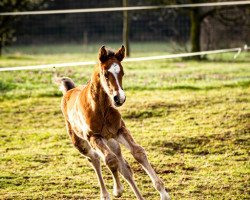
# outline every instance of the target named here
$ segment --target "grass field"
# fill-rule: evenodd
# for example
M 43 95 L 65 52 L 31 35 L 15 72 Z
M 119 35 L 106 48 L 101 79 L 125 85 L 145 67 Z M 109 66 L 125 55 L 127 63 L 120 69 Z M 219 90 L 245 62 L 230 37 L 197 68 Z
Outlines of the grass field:
M 209 60 L 200 62 L 176 60 L 149 61 L 141 63 L 124 63 L 125 72 L 124 85 L 128 100 L 120 110 L 136 141 L 146 149 L 149 159 L 159 175 L 164 181 L 173 199 L 236 199 L 241 200 L 250 198 L 250 165 L 249 161 L 250 139 L 250 53 L 242 53 L 237 60 L 232 60 L 232 54 L 209 57 Z M 60 109 L 61 94 L 51 80 L 55 72 L 61 75 L 72 77 L 77 84 L 83 84 L 89 79 L 93 66 L 79 67 L 30 71 L 0 72 L 0 142 L 1 146 L 0 179 L 0 199 L 99 199 L 99 188 L 95 174 L 85 158 L 81 157 L 77 150 L 73 148 L 66 132 L 62 115 Z M 21 53 L 16 49 L 7 52 L 0 60 L 0 67 L 76 61 L 86 61 L 95 59 L 97 50 L 87 53 L 68 53 L 64 51 L 52 54 L 40 51 L 35 55 L 31 55 L 27 52 Z M 136 181 L 145 199 L 159 199 L 158 193 L 153 188 L 149 178 L 128 152 L 123 148 L 125 156 L 133 168 Z M 108 189 L 112 194 L 112 178 L 107 168 L 103 165 L 103 173 Z M 125 191 L 121 199 L 128 200 L 136 198 L 124 180 Z M 133 55 L 145 55 L 139 52 Z

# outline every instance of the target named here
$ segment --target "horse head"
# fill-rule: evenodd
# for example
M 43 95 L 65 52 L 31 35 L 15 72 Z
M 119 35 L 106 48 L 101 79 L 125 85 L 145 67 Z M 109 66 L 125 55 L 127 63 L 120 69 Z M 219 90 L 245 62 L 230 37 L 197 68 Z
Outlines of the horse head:
M 123 67 L 121 64 L 121 62 L 125 56 L 125 48 L 123 45 L 118 51 L 114 52 L 110 50 L 106 50 L 105 46 L 102 46 L 99 50 L 99 55 L 98 55 L 100 71 L 100 76 L 101 84 L 104 89 L 104 90 L 110 98 L 114 105 L 117 107 L 122 106 L 126 99 L 125 93 L 122 86 L 122 79 L 124 75 Z

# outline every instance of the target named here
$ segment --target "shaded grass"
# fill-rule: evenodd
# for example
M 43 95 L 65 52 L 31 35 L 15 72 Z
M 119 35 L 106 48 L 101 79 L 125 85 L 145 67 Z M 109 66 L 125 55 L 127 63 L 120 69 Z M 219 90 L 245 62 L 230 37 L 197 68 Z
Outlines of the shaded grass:
M 125 104 L 120 110 L 135 139 L 146 149 L 149 159 L 159 175 L 164 180 L 173 199 L 248 199 L 250 190 L 249 180 L 250 116 L 249 64 L 244 62 L 235 63 L 211 62 L 177 62 L 156 61 L 141 63 L 124 63 L 125 71 L 124 86 L 127 96 L 127 100 Z M 60 109 L 60 103 L 61 95 L 51 81 L 54 70 L 38 70 L 40 71 L 5 72 L 0 74 L 0 101 L 0 143 L 1 147 L 0 170 L 0 193 L 1 199 L 99 199 L 99 190 L 96 176 L 86 159 L 82 158 L 72 146 L 66 133 L 63 119 Z M 139 187 L 146 199 L 159 199 L 158 194 L 153 188 L 149 178 L 131 156 L 128 151 L 123 148 L 123 152 L 134 170 L 134 176 Z M 71 77 L 79 84 L 87 81 L 91 73 L 92 67 L 83 68 L 57 69 L 57 73 Z M 112 178 L 107 168 L 103 166 L 103 173 L 109 191 L 112 191 Z M 136 199 L 128 185 L 123 181 L 125 188 L 125 193 L 121 199 Z M 3 67 L 9 62 L 2 62 Z M 14 64 L 19 65 L 17 59 Z

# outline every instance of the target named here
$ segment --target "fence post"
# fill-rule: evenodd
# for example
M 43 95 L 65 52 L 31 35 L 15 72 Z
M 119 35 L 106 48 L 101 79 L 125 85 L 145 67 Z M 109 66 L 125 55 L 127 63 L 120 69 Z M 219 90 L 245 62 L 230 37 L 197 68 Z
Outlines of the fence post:
M 123 42 L 126 48 L 126 56 L 129 57 L 130 55 L 129 39 L 129 22 L 128 11 L 123 11 Z M 128 0 L 123 0 L 123 7 L 127 7 L 128 5 Z

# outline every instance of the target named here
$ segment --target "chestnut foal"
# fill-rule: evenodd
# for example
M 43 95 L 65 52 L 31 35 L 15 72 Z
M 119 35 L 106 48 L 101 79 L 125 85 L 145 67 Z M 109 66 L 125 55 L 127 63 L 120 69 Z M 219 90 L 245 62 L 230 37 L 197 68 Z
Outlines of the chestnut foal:
M 64 94 L 61 107 L 65 118 L 67 131 L 71 138 L 73 145 L 89 160 L 97 175 L 101 192 L 101 199 L 109 200 L 110 196 L 106 188 L 102 177 L 100 163 L 101 156 L 112 173 L 114 183 L 113 194 L 117 197 L 121 197 L 123 190 L 123 186 L 120 181 L 119 176 L 120 172 L 131 187 L 137 198 L 141 200 L 144 199 L 140 193 L 133 179 L 132 171 L 129 165 L 122 155 L 120 145 L 121 143 L 131 152 L 134 157 L 142 166 L 151 179 L 155 188 L 160 194 L 162 200 L 166 200 L 171 199 L 165 189 L 164 184 L 158 177 L 148 161 L 145 150 L 135 142 L 124 122 L 119 111 L 114 107 L 119 107 L 125 102 L 126 98 L 122 85 L 122 79 L 124 74 L 121 62 L 125 55 L 125 49 L 123 45 L 116 53 L 108 49 L 107 51 L 104 46 L 99 49 L 99 63 L 95 68 L 93 73 L 91 79 L 86 86 L 82 86 L 76 87 L 71 79 L 67 78 L 63 78 L 57 79 L 57 83 L 59 83 Z

